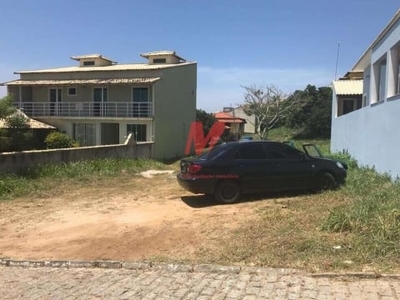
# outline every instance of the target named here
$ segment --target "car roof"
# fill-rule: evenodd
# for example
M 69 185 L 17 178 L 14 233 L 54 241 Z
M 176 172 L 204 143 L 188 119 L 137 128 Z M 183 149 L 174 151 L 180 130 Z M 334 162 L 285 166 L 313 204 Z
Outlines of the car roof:
M 282 143 L 277 141 L 263 140 L 241 140 L 237 141 L 228 142 L 225 144 L 246 144 L 257 143 L 261 143 L 280 144 L 284 144 Z
M 234 141 L 228 142 L 218 145 L 220 147 L 227 147 L 229 148 L 238 146 L 242 144 L 254 144 L 258 143 L 269 144 L 279 144 L 286 145 L 283 143 L 275 141 L 261 140 L 240 140 L 238 141 Z

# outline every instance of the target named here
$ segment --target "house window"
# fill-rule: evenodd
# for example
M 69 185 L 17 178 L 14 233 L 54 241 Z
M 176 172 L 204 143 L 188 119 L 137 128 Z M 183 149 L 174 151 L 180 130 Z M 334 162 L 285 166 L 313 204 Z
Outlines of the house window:
M 153 61 L 153 63 L 166 63 L 166 58 L 154 58 Z
M 95 61 L 84 61 L 83 64 L 83 66 L 94 66 L 95 65 Z
M 72 88 L 68 88 L 68 96 L 76 96 L 77 94 L 77 88 L 73 87 Z
M 149 103 L 149 89 L 146 87 L 137 87 L 133 88 L 133 117 L 147 117 L 150 115 L 149 108 L 150 108 Z
M 395 53 L 396 59 L 393 61 L 395 62 L 394 66 L 393 66 L 395 70 L 394 74 L 395 86 L 395 94 L 400 94 L 400 45 L 399 47 L 395 49 Z
M 74 123 L 73 126 L 73 137 L 75 141 L 79 142 L 80 146 L 91 146 L 96 145 L 96 125 L 91 123 Z
M 384 56 L 384 57 L 374 64 L 375 84 L 376 98 L 374 102 L 382 101 L 385 100 L 386 92 L 386 56 Z
M 133 136 L 135 141 L 142 142 L 147 140 L 146 135 L 146 129 L 147 129 L 145 124 L 127 124 L 127 134 L 132 133 Z
M 354 110 L 354 102 L 353 100 L 349 100 L 345 99 L 344 101 L 343 99 L 343 115 L 351 112 Z

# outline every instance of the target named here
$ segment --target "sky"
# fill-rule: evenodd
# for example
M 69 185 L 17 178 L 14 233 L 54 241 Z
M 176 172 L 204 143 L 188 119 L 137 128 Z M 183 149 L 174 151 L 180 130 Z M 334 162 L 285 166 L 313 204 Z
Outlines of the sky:
M 263 87 L 273 85 L 288 94 L 298 89 L 303 90 L 309 84 L 317 86 L 329 86 L 334 78 L 344 75 L 356 62 L 394 15 L 400 6 L 398 0 L 203 0 L 156 0 L 148 1 L 126 0 L 18 0 L 0 0 L 0 83 L 18 78 L 13 71 L 71 66 L 77 64 L 69 58 L 74 55 L 99 53 L 120 63 L 145 63 L 140 53 L 158 50 L 174 50 L 181 57 L 198 63 L 197 86 L 197 107 L 210 112 L 220 111 L 223 107 L 240 105 L 244 98 L 244 86 Z M 6 87 L 0 87 L 0 97 L 6 94 Z

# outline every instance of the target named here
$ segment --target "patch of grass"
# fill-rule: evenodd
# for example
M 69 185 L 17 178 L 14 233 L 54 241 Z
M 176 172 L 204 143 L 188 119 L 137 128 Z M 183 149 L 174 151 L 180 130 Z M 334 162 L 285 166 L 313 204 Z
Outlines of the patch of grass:
M 314 272 L 350 270 L 359 271 L 366 269 L 379 272 L 400 271 L 400 182 L 393 182 L 388 175 L 379 175 L 373 168 L 359 168 L 356 161 L 346 153 L 329 154 L 329 141 L 325 140 L 312 141 L 317 144 L 325 155 L 344 160 L 349 166 L 347 183 L 338 190 L 314 194 L 274 195 L 252 199 L 245 205 L 254 205 L 254 214 L 242 217 L 235 228 L 224 228 L 223 224 L 218 225 L 218 236 L 206 237 L 204 242 L 194 255 L 176 257 L 172 254 L 167 256 L 153 257 L 155 261 L 174 261 L 212 263 L 231 265 L 248 265 L 299 268 Z M 77 188 L 89 185 L 113 184 L 117 185 L 130 184 L 131 177 L 146 169 L 164 169 L 179 168 L 179 161 L 166 164 L 152 160 L 106 159 L 56 165 L 49 165 L 27 171 L 23 176 L 11 175 L 0 176 L 0 200 L 26 195 L 50 195 L 73 187 Z M 294 141 L 298 144 L 311 141 Z M 166 197 L 163 193 L 159 192 L 159 197 Z M 148 188 L 147 183 L 140 190 Z
M 388 175 L 380 175 L 374 169 L 357 167 L 357 162 L 344 152 L 333 156 L 346 162 L 350 167 L 346 184 L 338 190 L 308 195 L 299 195 L 294 197 L 265 200 L 265 204 L 257 209 L 258 219 L 245 221 L 233 231 L 224 235 L 217 245 L 203 248 L 199 254 L 204 260 L 222 264 L 253 265 L 279 267 L 301 268 L 312 272 L 349 270 L 353 271 L 398 272 L 400 268 L 400 196 L 400 183 L 392 181 Z
M 295 135 L 297 135 L 298 131 L 291 129 L 287 127 L 282 126 L 280 127 L 274 128 L 269 131 L 268 135 L 268 139 L 273 140 L 280 141 L 293 140 Z
M 146 159 L 98 159 L 99 160 L 73 162 L 68 164 L 63 163 L 59 164 L 51 164 L 25 170 L 22 175 L 8 174 L 0 175 L 0 200 L 9 199 L 25 195 L 40 195 L 50 190 L 59 188 L 69 182 L 74 182 L 78 185 L 105 180 L 111 177 L 130 177 L 146 170 L 153 169 L 166 169 L 169 167 L 162 162 Z
M 400 188 L 400 183 L 396 182 L 392 182 L 389 176 L 377 174 L 373 169 L 367 168 L 355 168 L 349 175 L 349 179 L 347 185 L 342 189 L 342 193 L 352 200 L 332 210 L 322 224 L 321 229 L 327 232 L 334 232 L 342 234 L 348 234 L 352 236 L 352 243 L 353 251 L 362 257 L 366 261 L 374 262 L 384 260 L 397 260 L 400 254 L 400 204 L 399 200 Z
M 330 155 L 330 139 L 299 139 L 294 137 L 299 133 L 295 130 L 284 127 L 279 127 L 271 130 L 268 136 L 269 140 L 282 142 L 287 141 L 293 141 L 295 148 L 299 149 L 299 150 L 303 151 L 302 144 L 311 143 L 316 145 L 322 153 L 324 155 Z

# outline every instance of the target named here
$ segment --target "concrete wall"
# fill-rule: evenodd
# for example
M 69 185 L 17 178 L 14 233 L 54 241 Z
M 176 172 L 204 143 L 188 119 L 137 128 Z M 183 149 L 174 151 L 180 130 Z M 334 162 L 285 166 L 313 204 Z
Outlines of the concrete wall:
M 196 120 L 196 101 L 197 79 L 197 64 L 191 64 L 189 65 L 181 65 L 177 67 L 164 70 L 164 74 L 161 80 L 156 82 L 154 86 L 154 124 L 155 158 L 160 159 L 178 157 L 184 156 L 185 146 L 191 123 Z
M 0 153 L 0 173 L 15 173 L 23 170 L 29 167 L 33 167 L 39 165 L 51 164 L 64 162 L 67 163 L 82 160 L 90 160 L 102 158 L 152 158 L 152 149 L 155 143 L 151 142 L 140 143 L 136 144 L 134 140 L 129 137 L 124 144 L 116 145 L 86 147 L 62 149 L 43 150 L 2 153 Z
M 363 166 L 374 166 L 377 171 L 381 173 L 389 173 L 393 178 L 400 177 L 400 142 L 398 130 L 400 126 L 400 120 L 399 116 L 400 108 L 400 95 L 394 100 L 384 102 L 357 110 L 342 116 L 333 118 L 332 123 L 331 150 L 333 152 L 347 151 Z

